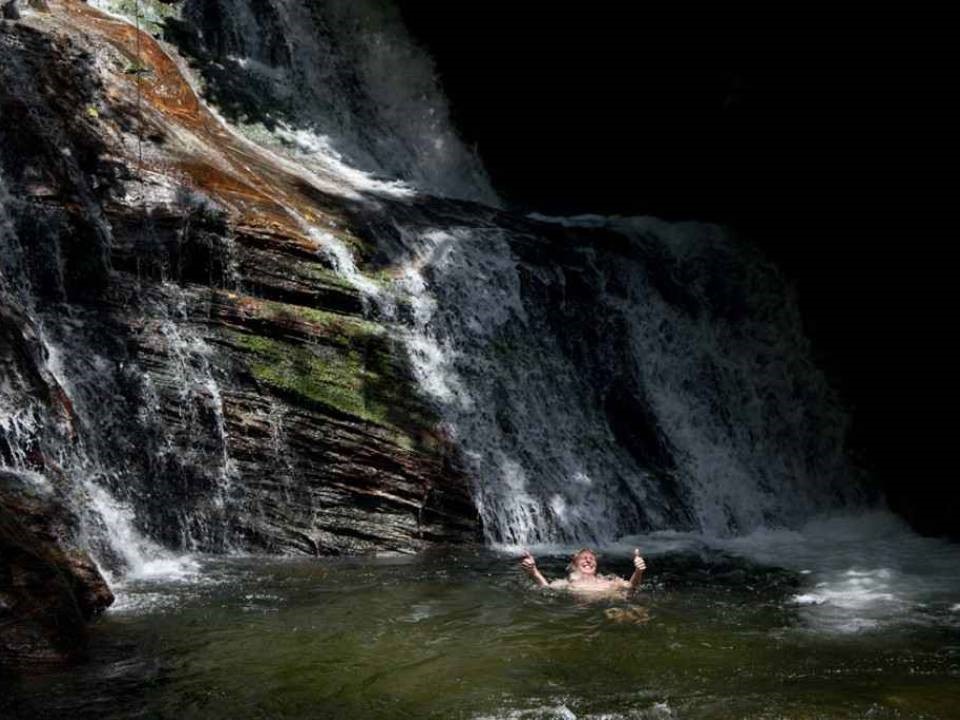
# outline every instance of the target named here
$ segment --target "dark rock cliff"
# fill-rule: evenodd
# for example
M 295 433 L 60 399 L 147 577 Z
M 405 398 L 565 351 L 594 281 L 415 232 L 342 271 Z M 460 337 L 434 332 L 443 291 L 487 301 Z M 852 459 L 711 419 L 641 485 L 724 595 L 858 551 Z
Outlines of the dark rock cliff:
M 325 146 L 319 128 L 244 113 L 257 94 L 244 95 L 229 125 L 200 101 L 193 77 L 211 98 L 236 92 L 222 74 L 256 65 L 256 57 L 216 51 L 215 35 L 183 22 L 163 24 L 163 33 L 179 32 L 182 54 L 83 3 L 59 1 L 0 28 L 0 466 L 39 483 L 74 514 L 70 533 L 44 535 L 54 555 L 80 543 L 107 571 L 132 574 L 166 552 L 257 552 L 323 555 L 383 550 L 405 552 L 479 537 L 500 543 L 593 542 L 663 528 L 742 533 L 767 524 L 796 525 L 818 511 L 860 501 L 844 452 L 845 415 L 810 359 L 794 306 L 776 268 L 714 227 L 668 225 L 650 218 L 527 218 L 475 203 L 418 194 L 411 187 L 358 172 Z M 314 41 L 295 27 L 298 42 Z
M 323 226 L 363 253 L 363 242 L 350 233 L 347 200 L 319 193 L 273 158 L 229 133 L 200 103 L 177 67 L 147 35 L 141 35 L 138 58 L 133 28 L 102 16 L 79 3 L 53 3 L 51 13 L 2 28 L 6 60 L 0 78 L 3 125 L 0 146 L 10 219 L 18 245 L 18 278 L 49 341 L 60 349 L 71 397 L 89 432 L 103 442 L 100 465 L 113 489 L 134 506 L 147 503 L 143 531 L 172 545 L 188 542 L 203 549 L 234 547 L 314 553 L 416 548 L 429 541 L 472 538 L 475 518 L 462 477 L 452 470 L 433 418 L 413 389 L 404 354 L 382 326 L 363 317 L 359 292 L 338 276 L 297 218 Z M 217 532 L 205 530 L 216 514 L 227 516 Z M 42 451 L 32 461 L 42 471 Z
M 85 643 L 84 624 L 111 604 L 114 598 L 90 557 L 76 546 L 77 519 L 55 495 L 46 479 L 38 475 L 0 471 L 0 666 L 44 665 L 83 657 Z
M 339 276 L 306 227 L 322 227 L 367 258 L 376 253 L 350 230 L 349 206 L 362 198 L 318 190 L 284 162 L 232 133 L 202 105 L 178 67 L 149 36 L 77 2 L 52 2 L 47 11 L 0 25 L 0 275 L 1 465 L 48 478 L 67 501 L 83 506 L 85 495 L 102 486 L 132 511 L 139 533 L 169 547 L 208 551 L 231 549 L 322 554 L 379 550 L 412 551 L 433 543 L 475 539 L 476 513 L 463 478 L 431 412 L 415 391 L 405 354 L 383 325 L 364 317 L 364 301 L 354 287 Z M 59 535 L 24 524 L 20 494 L 0 494 L 0 573 L 25 597 L 34 591 L 51 599 L 49 616 L 67 628 L 102 604 L 83 601 L 76 585 L 78 560 L 65 570 Z M 96 550 L 100 560 L 121 570 L 125 560 L 104 540 Z M 60 653 L 70 655 L 81 640 L 70 630 Z

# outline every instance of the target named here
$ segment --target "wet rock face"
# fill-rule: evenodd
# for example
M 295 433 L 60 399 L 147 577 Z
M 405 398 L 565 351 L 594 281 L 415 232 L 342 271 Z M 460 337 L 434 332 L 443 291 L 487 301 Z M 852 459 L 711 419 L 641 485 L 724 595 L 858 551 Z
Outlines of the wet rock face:
M 6 0 L 0 4 L 0 17 L 7 20 L 19 20 L 21 16 L 19 10 L 17 3 L 17 0 Z
M 0 296 L 6 315 L 0 318 L 0 413 L 8 420 L 27 407 L 31 422 L 0 422 L 0 464 L 53 477 L 77 505 L 88 502 L 86 486 L 105 488 L 136 518 L 136 530 L 170 548 L 209 551 L 241 550 L 326 554 L 379 550 L 412 551 L 433 543 L 473 540 L 477 534 L 476 512 L 455 455 L 437 428 L 437 419 L 416 391 L 404 350 L 369 312 L 356 288 L 338 275 L 307 226 L 323 229 L 364 256 L 376 252 L 352 233 L 348 208 L 359 200 L 348 192 L 322 192 L 228 130 L 202 106 L 175 64 L 147 34 L 137 43 L 133 29 L 76 2 L 50 2 L 50 12 L 0 27 L 0 205 Z M 122 570 L 123 561 L 104 540 L 95 550 L 99 560 Z
M 91 559 L 76 546 L 77 519 L 57 497 L 48 479 L 37 474 L 0 471 L 0 666 L 18 666 L 55 663 L 82 658 L 85 648 L 85 623 L 113 603 L 113 595 Z

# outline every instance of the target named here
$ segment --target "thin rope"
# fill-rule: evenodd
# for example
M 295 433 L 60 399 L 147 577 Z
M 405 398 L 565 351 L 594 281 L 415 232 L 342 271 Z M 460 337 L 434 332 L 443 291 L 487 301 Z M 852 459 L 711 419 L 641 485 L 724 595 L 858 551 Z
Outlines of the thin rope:
M 143 132 L 142 87 L 142 75 L 143 67 L 141 53 L 140 5 L 139 0 L 135 1 L 136 53 L 136 64 L 137 110 L 138 126 L 137 130 L 138 150 L 138 171 L 137 171 L 141 194 L 141 202 L 145 202 L 145 198 L 143 174 L 143 150 L 142 146 Z

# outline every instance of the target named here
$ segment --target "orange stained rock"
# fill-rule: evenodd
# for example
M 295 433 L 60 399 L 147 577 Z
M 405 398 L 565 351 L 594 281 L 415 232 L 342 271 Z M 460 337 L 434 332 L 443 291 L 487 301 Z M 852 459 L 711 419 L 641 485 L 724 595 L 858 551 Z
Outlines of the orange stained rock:
M 176 127 L 187 131 L 204 145 L 203 149 L 179 150 L 180 158 L 172 164 L 193 186 L 219 201 L 233 212 L 234 220 L 253 227 L 262 227 L 289 238 L 308 249 L 316 249 L 316 242 L 308 237 L 296 216 L 320 224 L 328 216 L 317 208 L 316 202 L 301 190 L 305 180 L 281 166 L 270 153 L 239 137 L 208 109 L 197 95 L 177 64 L 151 35 L 137 29 L 126 22 L 109 16 L 77 0 L 51 0 L 50 5 L 54 16 L 61 19 L 69 30 L 84 33 L 91 41 L 109 44 L 125 57 L 133 69 L 142 68 L 143 72 L 116 73 L 113 79 L 126 85 L 127 101 L 137 98 L 142 105 L 140 124 L 160 125 L 169 134 Z
M 62 0 L 50 3 L 54 13 L 64 13 L 72 25 L 94 36 L 100 37 L 125 55 L 133 68 L 142 67 L 150 72 L 144 73 L 130 73 L 130 81 L 136 84 L 138 75 L 144 99 L 152 108 L 177 117 L 181 124 L 201 127 L 208 121 L 219 124 L 204 107 L 176 65 L 162 49 L 153 37 L 142 30 L 139 34 L 139 49 L 136 28 L 127 23 L 104 14 L 85 3 L 74 0 Z

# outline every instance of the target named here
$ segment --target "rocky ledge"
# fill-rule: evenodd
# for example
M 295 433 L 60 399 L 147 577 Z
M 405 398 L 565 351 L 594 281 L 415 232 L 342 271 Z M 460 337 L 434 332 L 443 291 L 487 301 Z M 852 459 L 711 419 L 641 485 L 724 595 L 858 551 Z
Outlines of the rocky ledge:
M 6 303 L 22 310 L 23 323 L 36 325 L 57 362 L 58 383 L 77 418 L 73 441 L 52 430 L 18 437 L 0 432 L 0 452 L 30 458 L 23 469 L 44 472 L 67 441 L 77 464 L 134 509 L 141 532 L 169 546 L 211 550 L 236 549 L 325 554 L 383 549 L 411 551 L 433 542 L 473 539 L 477 517 L 465 482 L 428 406 L 417 395 L 405 352 L 386 327 L 366 316 L 360 291 L 335 271 L 328 244 L 335 243 L 368 260 L 378 251 L 351 231 L 351 207 L 370 201 L 331 178 L 306 172 L 230 130 L 201 103 L 176 60 L 150 36 L 78 2 L 50 2 L 48 12 L 34 12 L 0 30 L 5 61 L 0 74 L 0 158 L 4 181 Z M 51 427 L 49 401 L 20 396 L 21 407 L 47 403 L 33 413 Z M 41 373 L 51 361 L 34 358 L 33 367 L 12 370 L 24 375 Z
M 464 475 L 429 406 L 419 397 L 404 349 L 353 282 L 346 281 L 330 247 L 347 249 L 368 264 L 380 251 L 352 230 L 352 209 L 375 201 L 321 173 L 308 172 L 229 130 L 199 99 L 176 58 L 149 36 L 80 2 L 51 2 L 26 8 L 19 20 L 0 22 L 0 335 L 0 463 L 8 485 L 18 478 L 18 490 L 0 492 L 0 652 L 28 657 L 69 657 L 81 646 L 81 622 L 109 603 L 109 593 L 91 561 L 70 546 L 79 526 L 98 561 L 119 572 L 131 560 L 108 539 L 110 529 L 95 511 L 95 496 L 106 490 L 142 537 L 175 550 L 332 554 L 381 550 L 413 552 L 432 543 L 472 541 L 479 525 Z M 25 478 L 35 478 L 79 514 L 67 523 L 68 511 L 29 490 Z M 376 292 L 377 273 L 369 263 L 365 280 Z

